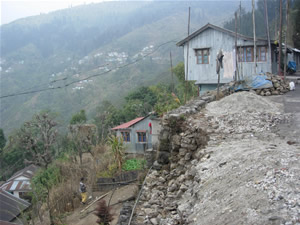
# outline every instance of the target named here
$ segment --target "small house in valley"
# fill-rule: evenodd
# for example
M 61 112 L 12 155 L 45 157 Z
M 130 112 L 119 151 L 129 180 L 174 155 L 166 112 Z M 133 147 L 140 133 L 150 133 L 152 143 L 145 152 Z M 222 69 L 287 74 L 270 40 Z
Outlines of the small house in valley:
M 146 149 L 152 148 L 154 144 L 158 141 L 159 124 L 157 121 L 150 118 L 152 116 L 148 116 L 144 117 L 139 117 L 135 119 L 112 128 L 113 131 L 115 131 L 117 136 L 122 138 L 125 144 L 126 148 L 126 153 L 144 154 Z
M 36 166 L 32 164 L 17 172 L 3 184 L 0 188 L 1 189 L 6 191 L 14 195 L 15 197 L 20 198 L 26 198 L 27 193 L 31 191 L 31 188 L 30 183 L 32 178 L 36 173 L 39 168 L 39 167 Z
M 268 72 L 277 73 L 278 63 L 278 53 L 277 48 L 273 43 L 270 50 L 268 47 L 268 41 L 265 39 L 257 38 L 256 43 L 256 56 L 254 56 L 254 44 L 253 37 L 245 36 L 211 24 L 207 24 L 176 44 L 184 48 L 184 56 L 186 76 L 186 80 L 195 81 L 195 83 L 199 88 L 201 93 L 209 90 L 216 89 L 218 78 L 216 71 L 216 57 L 221 49 L 223 54 L 223 68 L 220 72 L 220 83 L 226 83 L 233 80 L 236 72 L 241 76 L 253 75 L 262 72 Z M 254 57 L 256 57 L 256 69 L 254 62 Z M 237 38 L 237 47 L 235 47 L 235 41 Z M 236 58 L 238 63 L 236 65 Z

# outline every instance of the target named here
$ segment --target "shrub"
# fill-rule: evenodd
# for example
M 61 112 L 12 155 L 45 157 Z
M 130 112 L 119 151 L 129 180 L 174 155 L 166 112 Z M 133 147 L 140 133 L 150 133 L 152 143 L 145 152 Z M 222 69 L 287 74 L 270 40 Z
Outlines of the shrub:
M 101 225 L 109 225 L 110 223 L 113 219 L 113 214 L 109 211 L 111 211 L 111 209 L 110 207 L 106 205 L 106 201 L 104 200 L 100 200 L 96 208 L 95 213 L 94 213 L 98 218 L 96 222 Z
M 123 165 L 123 170 L 125 171 L 140 170 L 144 169 L 145 163 L 146 165 L 146 160 L 142 159 L 129 159 L 128 161 L 127 159 Z

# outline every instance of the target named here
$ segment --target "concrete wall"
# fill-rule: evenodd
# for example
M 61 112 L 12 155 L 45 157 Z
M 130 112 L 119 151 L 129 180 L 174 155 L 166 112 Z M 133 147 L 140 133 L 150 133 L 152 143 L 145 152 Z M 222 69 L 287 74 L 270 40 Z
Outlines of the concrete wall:
M 188 80 L 192 80 L 196 81 L 196 84 L 213 84 L 217 83 L 216 64 L 216 57 L 220 49 L 222 49 L 224 55 L 224 61 L 223 59 L 224 67 L 220 73 L 220 79 L 221 83 L 226 83 L 232 81 L 233 79 L 235 68 L 234 64 L 235 60 L 235 38 L 232 36 L 226 33 L 209 28 L 201 33 L 196 37 L 189 41 L 189 55 L 188 66 L 189 70 L 188 75 Z M 195 49 L 200 49 L 203 48 L 209 48 L 209 64 L 197 64 L 195 52 Z M 250 75 L 254 74 L 254 62 L 243 62 L 239 64 L 239 69 L 243 75 Z M 257 72 L 271 72 L 271 61 L 269 57 L 267 62 L 257 62 Z M 237 46 L 254 46 L 253 41 L 238 39 Z M 184 46 L 184 50 L 185 68 L 187 64 L 187 42 Z M 257 46 L 267 46 L 267 41 L 257 41 Z
M 200 86 L 200 93 L 199 91 L 200 95 L 206 92 L 211 90 L 215 90 L 217 88 L 217 84 L 203 84 L 198 86 Z

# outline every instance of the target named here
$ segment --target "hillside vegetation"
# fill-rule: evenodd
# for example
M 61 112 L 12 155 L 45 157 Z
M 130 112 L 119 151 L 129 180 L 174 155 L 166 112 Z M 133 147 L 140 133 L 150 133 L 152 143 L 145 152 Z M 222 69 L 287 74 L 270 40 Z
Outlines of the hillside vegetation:
M 1 127 L 7 135 L 15 128 L 19 127 L 23 122 L 30 119 L 33 114 L 47 108 L 59 113 L 60 120 L 65 124 L 70 120 L 71 115 L 81 109 L 85 109 L 88 115 L 94 115 L 96 107 L 101 105 L 106 100 L 111 101 L 117 108 L 123 104 L 123 98 L 129 91 L 141 86 L 147 86 L 159 83 L 170 83 L 171 78 L 170 71 L 169 52 L 172 51 L 174 66 L 183 59 L 182 50 L 174 44 L 187 34 L 187 18 L 188 6 L 191 6 L 191 27 L 193 31 L 208 22 L 220 25 L 231 16 L 231 12 L 237 7 L 238 2 L 201 2 L 109 2 L 79 6 L 50 13 L 18 20 L 9 24 L 1 26 L 1 96 L 13 95 L 1 99 Z M 15 95 L 23 92 L 30 94 Z

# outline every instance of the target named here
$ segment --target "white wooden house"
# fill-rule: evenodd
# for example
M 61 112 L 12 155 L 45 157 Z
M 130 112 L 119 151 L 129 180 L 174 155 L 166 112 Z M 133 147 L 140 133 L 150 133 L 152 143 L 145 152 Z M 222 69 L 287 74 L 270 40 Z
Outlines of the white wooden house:
M 36 166 L 32 164 L 21 170 L 17 172 L 2 185 L 1 185 L 0 189 L 4 190 L 14 195 L 15 197 L 20 198 L 27 198 L 26 194 L 31 191 L 31 187 L 30 183 L 32 178 L 36 173 L 39 168 L 39 167 Z
M 211 24 L 207 24 L 184 39 L 177 43 L 177 46 L 183 46 L 184 52 L 185 70 L 187 66 L 188 61 L 188 72 L 186 75 L 186 80 L 195 81 L 195 84 L 199 86 L 200 90 L 200 93 L 210 90 L 215 89 L 217 85 L 216 61 L 216 57 L 219 51 L 222 50 L 224 56 L 223 61 L 223 69 L 221 69 L 220 78 L 220 84 L 232 81 L 234 78 L 236 67 L 235 58 L 238 57 L 238 67 L 239 75 L 247 76 L 255 74 L 254 59 L 254 42 L 252 37 L 248 37 L 237 33 L 237 49 L 235 49 L 235 41 L 236 33 L 231 31 Z M 257 63 L 256 70 L 256 74 L 262 72 L 268 72 L 277 73 L 277 62 L 276 46 L 272 43 L 271 52 L 271 59 L 268 53 L 270 51 L 267 40 L 258 38 L 256 42 L 257 49 L 256 54 Z M 188 57 L 187 61 L 187 50 L 189 46 Z M 240 52 L 240 56 L 237 56 L 236 52 Z

